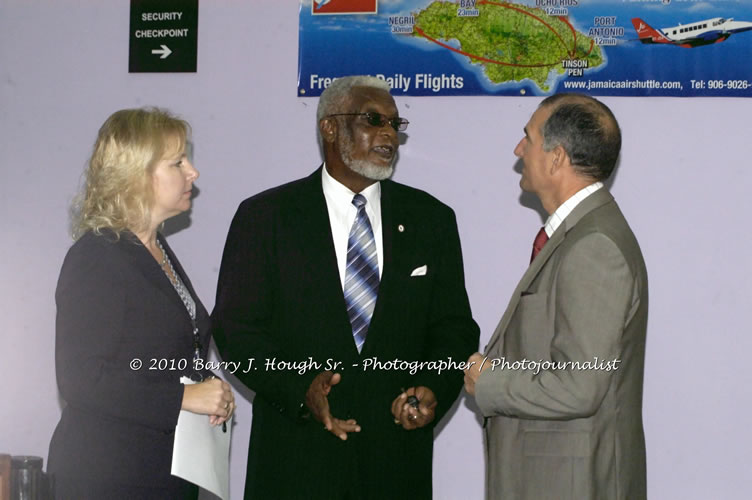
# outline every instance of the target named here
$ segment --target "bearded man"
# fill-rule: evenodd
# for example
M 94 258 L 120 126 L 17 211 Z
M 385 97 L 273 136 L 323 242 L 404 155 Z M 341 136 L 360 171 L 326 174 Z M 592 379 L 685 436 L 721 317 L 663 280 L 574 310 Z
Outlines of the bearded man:
M 433 429 L 456 400 L 464 375 L 454 364 L 475 351 L 480 333 L 472 317 L 465 287 L 460 243 L 453 210 L 426 193 L 391 181 L 399 145 L 398 134 L 409 122 L 400 116 L 387 83 L 373 77 L 357 76 L 337 79 L 321 94 L 317 116 L 325 163 L 310 176 L 255 195 L 241 203 L 230 228 L 223 256 L 213 319 L 215 340 L 225 361 L 256 360 L 255 368 L 235 375 L 255 393 L 245 498 L 376 499 L 380 498 L 431 498 Z

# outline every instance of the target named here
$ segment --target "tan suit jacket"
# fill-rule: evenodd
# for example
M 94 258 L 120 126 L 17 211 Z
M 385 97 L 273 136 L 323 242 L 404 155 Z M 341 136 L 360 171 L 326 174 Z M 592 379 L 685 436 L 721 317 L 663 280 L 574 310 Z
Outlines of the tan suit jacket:
M 644 359 L 648 304 L 647 273 L 639 245 L 612 196 L 603 188 L 582 201 L 561 224 L 522 277 L 499 324 L 486 349 L 487 362 L 496 366 L 483 372 L 476 383 L 476 400 L 486 420 L 487 498 L 510 500 L 577 500 L 642 499 L 646 497 L 645 447 L 641 413 Z

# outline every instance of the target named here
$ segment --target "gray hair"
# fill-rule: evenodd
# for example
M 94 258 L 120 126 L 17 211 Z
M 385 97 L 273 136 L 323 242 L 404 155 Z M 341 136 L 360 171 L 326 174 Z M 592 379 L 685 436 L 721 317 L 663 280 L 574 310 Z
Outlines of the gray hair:
M 621 132 L 617 121 L 610 109 L 603 103 L 592 97 L 581 94 L 563 94 L 553 95 L 543 100 L 539 107 L 550 107 L 553 111 L 543 126 L 541 132 L 544 138 L 543 147 L 544 151 L 551 151 L 557 146 L 562 146 L 569 156 L 575 171 L 584 176 L 600 181 L 607 179 L 614 170 L 621 147 Z
M 317 111 L 317 122 L 319 122 L 325 117 L 329 115 L 349 111 L 343 109 L 349 98 L 352 88 L 357 87 L 365 87 L 374 88 L 390 92 L 391 88 L 389 84 L 384 80 L 376 77 L 364 75 L 357 75 L 355 76 L 348 76 L 335 79 L 322 93 L 319 100 Z

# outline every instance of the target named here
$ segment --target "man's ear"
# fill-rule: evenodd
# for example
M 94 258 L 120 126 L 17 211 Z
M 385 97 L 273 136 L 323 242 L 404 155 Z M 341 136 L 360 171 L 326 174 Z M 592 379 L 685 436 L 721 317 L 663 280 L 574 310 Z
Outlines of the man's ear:
M 569 164 L 569 157 L 565 149 L 561 145 L 557 145 L 552 151 L 552 160 L 550 172 L 552 174 L 556 173 L 560 169 L 565 166 Z
M 324 142 L 331 143 L 335 141 L 337 134 L 337 121 L 333 118 L 323 118 L 319 123 L 319 130 L 322 138 Z

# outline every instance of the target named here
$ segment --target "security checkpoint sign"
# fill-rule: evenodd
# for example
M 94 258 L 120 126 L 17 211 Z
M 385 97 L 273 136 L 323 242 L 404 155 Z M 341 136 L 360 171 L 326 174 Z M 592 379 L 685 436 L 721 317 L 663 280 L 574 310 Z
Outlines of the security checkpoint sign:
M 130 31 L 129 72 L 197 72 L 197 46 L 198 0 L 131 0 Z

